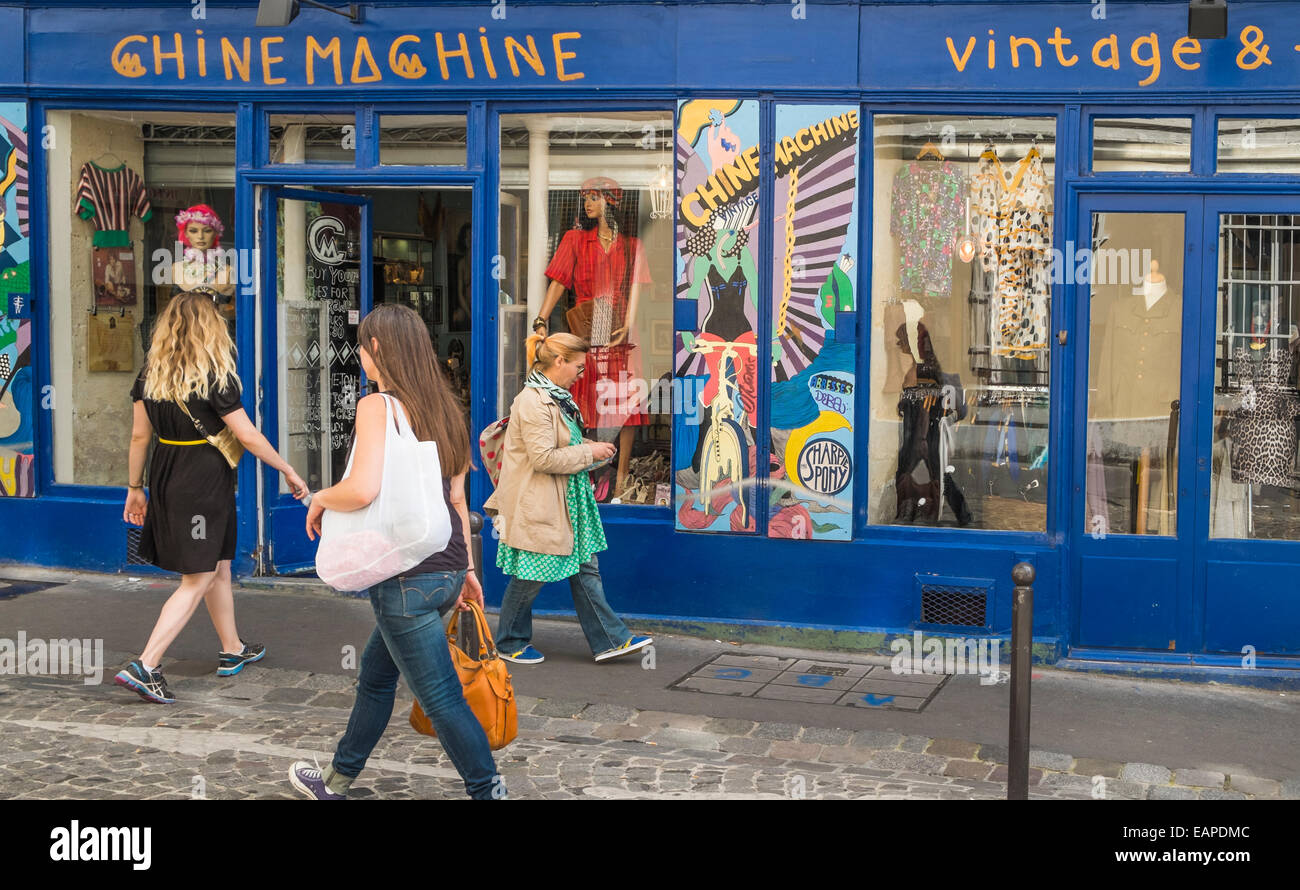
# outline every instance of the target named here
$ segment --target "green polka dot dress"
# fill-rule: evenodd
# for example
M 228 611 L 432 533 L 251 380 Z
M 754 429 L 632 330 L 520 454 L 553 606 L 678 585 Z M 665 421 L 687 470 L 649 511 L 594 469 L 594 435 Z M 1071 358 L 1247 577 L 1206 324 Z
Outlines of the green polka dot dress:
M 592 554 L 607 549 L 607 544 L 589 476 L 585 470 L 568 476 L 566 491 L 566 501 L 569 519 L 575 535 L 574 549 L 570 555 L 543 554 L 514 548 L 502 542 L 498 544 L 496 564 L 506 575 L 526 580 L 547 582 L 564 580 L 578 573 L 580 565 L 588 560 Z M 565 416 L 570 432 L 570 444 L 579 444 L 582 439 L 581 431 L 575 421 Z

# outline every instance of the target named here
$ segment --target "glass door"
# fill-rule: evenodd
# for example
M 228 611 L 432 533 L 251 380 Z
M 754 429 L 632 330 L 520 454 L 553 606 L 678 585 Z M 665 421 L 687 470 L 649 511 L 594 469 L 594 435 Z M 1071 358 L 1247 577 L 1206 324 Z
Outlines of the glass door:
M 264 379 L 263 432 L 314 491 L 333 485 L 344 475 L 357 402 L 363 387 L 356 328 L 372 302 L 370 199 L 359 196 L 298 189 L 270 189 L 263 193 L 261 234 L 264 276 L 262 334 Z M 309 571 L 314 567 L 316 546 L 305 535 L 305 506 L 293 499 L 280 474 L 264 466 L 263 501 L 267 570 L 279 574 Z
M 1067 260 L 1076 290 L 1076 377 L 1073 512 L 1076 605 L 1074 639 L 1077 646 L 1187 651 L 1194 644 L 1190 629 L 1197 575 L 1194 554 L 1197 509 L 1188 483 L 1196 469 L 1193 433 L 1198 396 L 1198 334 L 1204 299 L 1198 243 L 1203 199 L 1177 196 L 1086 196 L 1080 198 L 1080 233 L 1087 233 L 1080 250 Z
M 1296 453 L 1300 433 L 1300 397 L 1296 390 L 1300 354 L 1300 197 L 1261 196 L 1207 199 L 1203 239 L 1218 248 L 1207 260 L 1206 279 L 1214 281 L 1213 304 L 1202 308 L 1206 326 L 1201 339 L 1205 415 L 1196 434 L 1201 447 L 1197 486 L 1205 495 L 1204 651 L 1237 657 L 1300 654 L 1300 599 L 1295 594 L 1300 566 L 1300 466 Z

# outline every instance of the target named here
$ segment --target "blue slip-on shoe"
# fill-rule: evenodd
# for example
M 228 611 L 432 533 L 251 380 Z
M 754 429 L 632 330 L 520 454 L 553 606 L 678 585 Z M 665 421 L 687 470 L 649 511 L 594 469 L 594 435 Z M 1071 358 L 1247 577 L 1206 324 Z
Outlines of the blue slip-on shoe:
M 506 661 L 519 664 L 541 664 L 545 659 L 543 655 L 530 644 L 523 649 L 510 654 L 503 653 L 499 653 L 500 657 Z
M 630 654 L 652 644 L 652 638 L 647 636 L 633 636 L 626 642 L 622 646 L 610 649 L 595 655 L 595 660 L 597 663 Z
M 297 761 L 290 767 L 289 774 L 291 784 L 298 790 L 309 798 L 316 800 L 347 800 L 346 795 L 333 792 L 324 781 L 322 771 L 318 764 L 309 763 L 305 761 Z
M 265 645 L 258 643 L 249 644 L 241 639 L 243 646 L 243 651 L 237 654 L 223 652 L 219 653 L 219 666 L 217 672 L 218 676 L 231 676 L 239 673 L 246 664 L 259 661 L 264 657 L 266 650 Z
M 139 659 L 129 663 L 126 668 L 116 674 L 114 679 L 115 683 L 135 691 L 141 698 L 153 703 L 169 704 L 177 701 L 170 692 L 160 670 L 146 671 Z

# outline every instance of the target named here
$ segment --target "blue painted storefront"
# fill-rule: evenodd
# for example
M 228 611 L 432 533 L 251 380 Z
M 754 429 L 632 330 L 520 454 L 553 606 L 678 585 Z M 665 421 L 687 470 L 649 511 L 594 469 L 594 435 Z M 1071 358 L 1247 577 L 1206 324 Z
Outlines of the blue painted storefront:
M 1216 117 L 1300 117 L 1300 3 L 1233 2 L 1228 39 L 1185 45 L 1186 2 L 1108 3 L 1101 19 L 1092 3 L 881 2 L 609 3 L 594 5 L 511 1 L 500 18 L 487 3 L 367 4 L 362 26 L 308 8 L 285 30 L 254 29 L 255 4 L 209 0 L 200 22 L 186 2 L 142 3 L 114 11 L 62 3 L 0 5 L 0 100 L 27 101 L 30 142 L 37 145 L 48 111 L 60 108 L 226 112 L 237 119 L 235 247 L 253 249 L 257 187 L 468 186 L 473 188 L 474 316 L 471 375 L 474 428 L 495 420 L 497 309 L 494 282 L 484 275 L 497 251 L 500 114 L 675 109 L 681 99 L 715 97 L 758 100 L 765 219 L 770 217 L 777 104 L 858 104 L 864 134 L 876 114 L 1038 115 L 1055 119 L 1055 244 L 1084 242 L 1092 211 L 1182 212 L 1187 222 L 1186 276 L 1210 301 L 1184 300 L 1182 393 L 1197 410 L 1183 410 L 1178 537 L 1093 540 L 1081 525 L 1088 325 L 1083 287 L 1053 286 L 1051 331 L 1069 331 L 1067 345 L 1052 346 L 1047 531 L 1031 533 L 870 525 L 866 472 L 855 474 L 851 542 L 822 542 L 675 531 L 672 508 L 602 507 L 610 547 L 600 561 L 611 598 L 623 613 L 691 624 L 739 624 L 907 635 L 916 625 L 918 575 L 990 581 L 989 632 L 1008 633 L 1011 621 L 1011 567 L 1027 560 L 1037 569 L 1035 635 L 1043 656 L 1234 666 L 1252 645 L 1261 668 L 1300 667 L 1300 542 L 1215 540 L 1208 536 L 1209 446 L 1214 385 L 1212 300 L 1218 213 L 1300 211 L 1300 176 L 1215 174 Z M 5 560 L 112 572 L 124 567 L 123 489 L 55 484 L 50 415 L 36 410 L 36 498 L 0 498 Z M 1179 116 L 1192 118 L 1191 173 L 1090 173 L 1091 119 L 1096 117 Z M 385 111 L 467 114 L 469 159 L 463 168 L 380 167 L 375 116 Z M 268 164 L 268 113 L 357 112 L 357 164 L 349 166 Z M 49 214 L 43 154 L 31 152 L 33 351 L 38 391 L 50 383 L 49 328 Z M 871 379 L 872 214 L 861 212 L 854 286 L 862 308 L 856 326 L 858 380 Z M 260 547 L 256 468 L 247 458 L 239 469 L 239 573 L 252 573 Z M 258 379 L 255 330 L 247 323 L 237 331 L 243 380 Z M 758 265 L 762 317 L 772 312 L 771 246 L 764 244 Z M 873 206 L 872 156 L 861 141 L 857 206 Z M 506 42 L 531 39 L 541 68 L 510 65 Z M 267 511 L 264 535 L 290 535 L 301 526 L 283 510 Z M 255 386 L 244 387 L 249 416 L 275 417 L 275 386 L 258 405 Z M 1114 34 L 1117 68 L 1096 63 L 1094 45 Z M 565 608 L 568 590 L 557 584 L 539 599 L 538 609 Z M 237 296 L 241 320 L 262 312 L 250 287 Z M 318 50 L 340 38 L 340 80 Z M 479 471 L 472 477 L 471 508 L 486 500 L 488 481 Z M 854 391 L 856 416 L 869 417 L 871 387 Z M 484 585 L 498 601 L 505 581 L 489 567 Z M 855 463 L 866 466 L 866 424 L 855 437 Z M 693 306 L 676 306 L 679 330 L 693 315 Z

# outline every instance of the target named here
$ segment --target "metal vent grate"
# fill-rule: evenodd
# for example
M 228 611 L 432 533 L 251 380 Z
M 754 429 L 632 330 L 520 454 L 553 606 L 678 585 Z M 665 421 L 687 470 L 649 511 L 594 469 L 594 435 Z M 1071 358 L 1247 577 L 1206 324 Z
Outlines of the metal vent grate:
M 920 623 L 927 624 L 979 627 L 986 626 L 987 589 L 982 587 L 927 584 L 921 587 Z
M 149 561 L 141 557 L 139 551 L 143 529 L 138 527 L 132 527 L 128 526 L 126 530 L 127 546 L 127 565 L 151 565 Z

